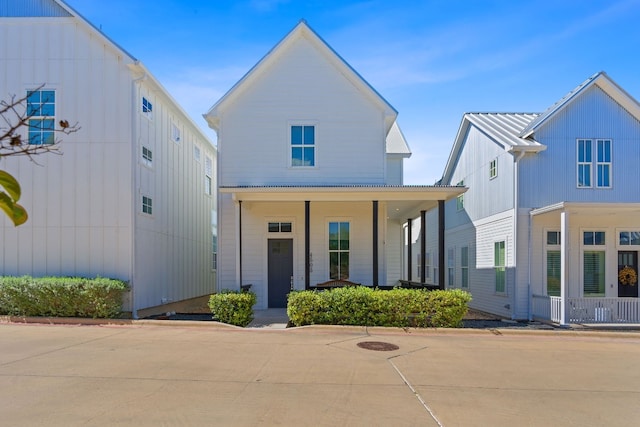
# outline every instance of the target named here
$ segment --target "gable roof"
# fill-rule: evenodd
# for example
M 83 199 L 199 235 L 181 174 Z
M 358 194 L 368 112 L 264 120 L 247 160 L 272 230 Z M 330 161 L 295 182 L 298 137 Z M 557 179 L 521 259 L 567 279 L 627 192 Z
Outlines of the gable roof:
M 61 0 L 0 0 L 0 18 L 32 18 L 36 17 L 49 18 L 76 18 L 78 22 L 88 30 L 102 38 L 104 42 L 110 45 L 134 63 L 137 59 L 110 38 L 74 9 Z
M 394 122 L 386 137 L 386 154 L 393 154 L 400 155 L 404 157 L 411 157 L 411 151 L 401 130 L 397 123 L 398 122 Z
M 226 105 L 234 100 L 242 89 L 257 79 L 260 74 L 289 48 L 298 39 L 305 38 L 317 49 L 325 53 L 333 65 L 356 87 L 369 96 L 382 107 L 385 115 L 386 132 L 389 132 L 397 116 L 397 111 L 365 80 L 313 30 L 309 27 L 306 21 L 302 20 L 253 67 L 221 98 L 203 116 L 214 130 L 219 128 L 219 112 Z
M 525 128 L 539 116 L 539 114 L 533 113 L 466 113 L 464 115 L 453 145 L 452 150 L 446 164 L 441 182 L 446 185 L 450 180 L 465 140 L 467 134 L 470 127 L 474 126 L 496 143 L 508 152 L 539 152 L 545 150 L 546 146 L 543 145 L 531 138 L 523 138 L 520 135 Z
M 571 105 L 574 101 L 591 87 L 596 85 L 638 120 L 640 120 L 640 104 L 622 88 L 618 85 L 603 71 L 593 75 L 563 97 L 549 108 L 520 132 L 519 136 L 523 138 L 531 137 L 539 129 L 559 112 Z

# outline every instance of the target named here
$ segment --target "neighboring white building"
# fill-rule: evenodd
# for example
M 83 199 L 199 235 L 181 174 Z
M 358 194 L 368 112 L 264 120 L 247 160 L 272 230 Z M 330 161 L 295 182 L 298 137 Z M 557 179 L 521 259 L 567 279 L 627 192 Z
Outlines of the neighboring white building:
M 64 2 L 58 0 L 2 1 L 0 5 L 0 91 L 1 97 L 31 93 L 30 101 L 35 107 L 47 104 L 47 119 L 77 121 L 82 130 L 63 138 L 62 155 L 45 154 L 36 158 L 38 165 L 25 158 L 14 157 L 2 160 L 1 167 L 16 177 L 22 185 L 22 203 L 31 217 L 26 224 L 16 228 L 4 216 L 0 216 L 0 275 L 46 275 L 101 276 L 128 280 L 132 289 L 127 310 L 138 310 L 213 293 L 215 289 L 216 154 L 215 147 L 146 68 L 140 62 L 109 39 Z M 31 92 L 43 85 L 39 92 Z
M 432 207 L 461 193 L 465 189 L 440 186 L 402 186 L 402 162 L 411 154 L 396 122 L 397 111 L 302 21 L 204 115 L 218 135 L 219 163 L 219 268 L 218 283 L 220 289 L 239 289 L 241 285 L 251 284 L 258 297 L 257 308 L 286 306 L 286 296 L 291 289 L 307 289 L 327 280 L 345 279 L 366 285 L 392 285 L 407 276 L 403 270 L 403 223 Z
M 637 278 L 640 243 L 640 104 L 601 71 L 591 77 L 541 114 L 493 113 L 469 113 L 464 115 L 442 179 L 443 184 L 461 184 L 469 188 L 466 194 L 446 204 L 445 251 L 439 254 L 447 258 L 447 287 L 467 288 L 472 294 L 471 307 L 516 319 L 538 318 L 549 319 L 562 324 L 592 322 L 640 322 L 637 280 L 620 279 L 629 268 Z M 435 213 L 430 213 L 429 224 L 435 223 Z

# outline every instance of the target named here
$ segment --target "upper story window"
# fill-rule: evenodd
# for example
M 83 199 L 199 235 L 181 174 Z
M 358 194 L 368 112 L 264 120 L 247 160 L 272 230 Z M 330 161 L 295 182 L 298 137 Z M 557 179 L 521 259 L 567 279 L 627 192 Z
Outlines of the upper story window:
M 194 146 L 194 157 L 195 161 L 200 162 L 201 158 L 201 151 L 199 146 L 195 145 Z
M 212 194 L 212 181 L 213 165 L 211 157 L 205 156 L 205 192 L 208 196 Z
M 315 166 L 315 126 L 311 125 L 292 125 L 290 139 L 291 147 L 291 166 L 296 167 L 310 167 Z
M 28 134 L 29 144 L 35 145 L 54 144 L 55 140 L 55 91 L 51 90 L 36 90 L 34 91 L 27 91 L 27 103 L 28 129 Z
M 464 193 L 457 196 L 456 201 L 456 205 L 457 211 L 460 211 L 464 209 Z M 464 186 L 464 180 L 463 180 L 459 182 L 458 181 L 457 186 Z
M 180 143 L 181 137 L 181 132 L 179 127 L 174 123 L 172 123 L 171 126 L 171 140 L 175 142 L 176 143 Z
M 142 212 L 146 214 L 151 215 L 152 213 L 152 200 L 150 197 L 146 196 L 142 196 Z
M 589 139 L 577 139 L 577 184 L 578 188 L 589 188 L 593 187 L 594 171 L 595 168 L 595 188 L 610 188 L 612 185 L 612 141 L 609 139 L 599 139 L 595 140 Z M 595 150 L 595 156 L 593 155 Z
M 145 97 L 143 97 L 142 100 L 142 112 L 147 118 L 152 119 L 153 117 L 153 106 L 151 102 Z
M 142 148 L 142 163 L 149 167 L 152 167 L 153 159 L 153 155 L 152 150 L 144 146 Z
M 496 177 L 497 177 L 498 171 L 498 162 L 497 158 L 491 161 L 489 165 L 489 178 L 492 179 Z

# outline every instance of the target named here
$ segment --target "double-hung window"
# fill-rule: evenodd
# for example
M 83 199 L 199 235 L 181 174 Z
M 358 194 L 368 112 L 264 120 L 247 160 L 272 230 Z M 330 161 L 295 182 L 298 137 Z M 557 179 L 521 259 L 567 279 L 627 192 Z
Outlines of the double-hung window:
M 465 289 L 469 287 L 469 267 L 468 246 L 463 246 L 465 247 L 461 247 L 460 257 L 461 269 L 461 287 Z
M 329 275 L 331 280 L 349 279 L 350 234 L 350 222 L 329 222 Z
M 577 139 L 577 184 L 578 188 L 589 188 L 593 187 L 594 171 L 595 169 L 595 188 L 610 188 L 612 185 L 612 140 L 608 139 Z
M 495 280 L 495 293 L 506 293 L 506 280 L 505 247 L 505 241 L 494 242 L 494 258 Z
M 448 286 L 450 287 L 454 287 L 455 285 L 455 250 L 454 248 L 450 248 L 449 247 L 447 256 L 448 264 Z
M 212 195 L 212 184 L 213 164 L 212 160 L 209 156 L 205 156 L 205 179 L 204 183 L 205 187 L 205 194 L 210 195 Z
M 28 136 L 29 144 L 34 145 L 47 145 L 54 144 L 55 140 L 55 91 L 51 90 L 36 90 L 32 91 L 27 91 Z
M 492 179 L 496 177 L 497 177 L 498 171 L 498 159 L 496 158 L 490 162 L 489 169 L 489 178 Z
M 153 117 L 153 106 L 151 102 L 145 97 L 143 97 L 142 100 L 142 112 L 148 119 L 152 119 Z
M 146 196 L 142 196 L 142 212 L 149 215 L 152 215 L 153 210 L 152 209 L 152 201 L 151 197 Z
M 290 131 L 291 157 L 291 167 L 311 167 L 315 166 L 315 126 L 311 125 L 292 125 Z
M 153 165 L 153 155 L 152 150 L 145 146 L 143 146 L 142 149 L 142 163 L 148 167 L 152 167 Z

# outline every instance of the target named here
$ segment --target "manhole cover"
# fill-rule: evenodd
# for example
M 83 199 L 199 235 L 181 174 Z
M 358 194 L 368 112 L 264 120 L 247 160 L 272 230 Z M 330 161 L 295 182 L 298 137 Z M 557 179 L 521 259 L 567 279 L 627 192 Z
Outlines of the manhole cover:
M 391 351 L 398 350 L 399 346 L 390 343 L 382 342 L 370 341 L 361 342 L 357 343 L 358 347 L 365 349 L 377 351 Z

